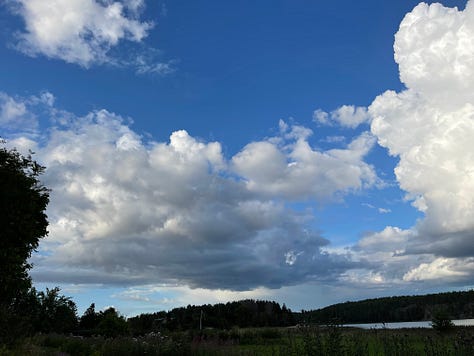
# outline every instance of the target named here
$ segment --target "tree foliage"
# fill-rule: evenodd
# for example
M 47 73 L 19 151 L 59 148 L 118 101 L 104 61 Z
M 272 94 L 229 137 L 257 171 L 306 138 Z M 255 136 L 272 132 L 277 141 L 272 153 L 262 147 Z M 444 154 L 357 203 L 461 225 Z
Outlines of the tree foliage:
M 435 311 L 433 317 L 431 325 L 432 325 L 432 328 L 439 332 L 446 332 L 450 330 L 454 327 L 454 324 L 451 319 L 447 311 L 443 309 L 440 309 Z
M 453 292 L 412 296 L 398 296 L 364 300 L 360 301 L 335 304 L 324 308 L 312 311 L 304 311 L 296 316 L 300 322 L 326 324 L 335 317 L 346 323 L 400 322 L 428 320 L 432 319 L 439 309 L 445 310 L 448 314 L 457 319 L 466 319 L 474 317 L 474 290 L 469 291 Z
M 95 308 L 95 303 L 92 303 L 84 313 L 80 319 L 79 322 L 79 329 L 82 333 L 89 334 L 93 334 L 97 327 L 100 321 L 98 313 L 96 313 Z
M 68 297 L 59 294 L 60 289 L 57 287 L 50 290 L 47 287 L 46 292 L 42 292 L 37 293 L 38 309 L 38 315 L 39 317 L 36 330 L 46 333 L 52 332 L 59 333 L 65 333 L 74 331 L 77 326 L 77 309 L 75 303 Z
M 41 184 L 39 177 L 44 171 L 44 167 L 40 165 L 29 156 L 25 157 L 15 150 L 9 150 L 5 148 L 0 148 L 0 224 L 1 228 L 0 237 L 0 308 L 9 309 L 30 289 L 31 282 L 27 272 L 31 267 L 27 260 L 37 247 L 40 239 L 46 236 L 48 223 L 45 210 L 49 200 L 49 190 Z
M 93 302 L 82 316 L 79 322 L 78 333 L 85 336 L 98 335 L 102 335 L 106 337 L 115 337 L 128 334 L 129 330 L 129 326 L 125 317 L 124 317 L 117 312 L 115 308 L 111 307 L 103 311 L 97 312 L 95 310 L 95 305 Z
M 32 320 L 37 302 L 35 293 L 31 288 L 31 281 L 27 271 L 32 267 L 28 260 L 32 253 L 38 246 L 39 240 L 46 236 L 48 223 L 45 211 L 49 200 L 49 190 L 40 182 L 39 178 L 45 168 L 32 159 L 31 155 L 25 157 L 15 150 L 11 150 L 1 147 L 0 152 L 0 289 L 0 340 L 10 340 L 28 333 L 33 329 Z
M 268 326 L 273 327 L 294 325 L 294 320 L 292 311 L 284 305 L 282 306 L 275 302 L 249 299 L 235 302 L 222 303 L 211 305 L 194 306 L 188 305 L 187 307 L 175 308 L 167 312 L 163 311 L 151 314 L 144 314 L 128 319 L 128 323 L 133 334 L 142 334 L 150 332 L 155 332 L 163 329 L 173 331 L 199 329 L 201 321 L 203 328 L 231 329 L 233 327 L 261 327 Z
M 99 322 L 97 327 L 99 334 L 108 337 L 115 337 L 125 335 L 129 332 L 128 325 L 126 319 L 122 316 L 112 307 L 111 307 L 99 313 Z
M 15 309 L 9 310 L 3 309 L 3 313 L 0 316 L 0 344 L 5 343 L 9 344 L 25 336 L 37 333 L 49 333 L 64 334 L 74 332 L 77 327 L 77 310 L 76 305 L 71 299 L 60 294 L 60 289 L 56 287 L 52 289 L 47 289 L 39 292 L 34 288 L 30 288 L 26 293 L 22 293 L 21 298 L 15 299 Z

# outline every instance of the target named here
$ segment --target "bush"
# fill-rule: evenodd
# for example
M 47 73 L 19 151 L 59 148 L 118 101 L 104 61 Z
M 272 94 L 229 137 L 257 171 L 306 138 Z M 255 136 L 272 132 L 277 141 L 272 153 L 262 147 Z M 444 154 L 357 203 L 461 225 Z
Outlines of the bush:
M 447 312 L 443 310 L 439 310 L 434 313 L 431 325 L 432 325 L 433 329 L 434 329 L 439 332 L 445 332 L 451 330 L 454 326 L 453 322 L 452 321 Z

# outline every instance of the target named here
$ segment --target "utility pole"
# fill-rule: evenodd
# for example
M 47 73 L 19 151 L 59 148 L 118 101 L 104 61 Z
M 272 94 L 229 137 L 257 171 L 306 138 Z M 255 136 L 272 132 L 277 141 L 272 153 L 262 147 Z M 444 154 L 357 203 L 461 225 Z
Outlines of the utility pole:
M 201 332 L 202 330 L 202 324 L 203 312 L 201 308 L 200 319 L 200 328 L 199 326 L 200 330 Z

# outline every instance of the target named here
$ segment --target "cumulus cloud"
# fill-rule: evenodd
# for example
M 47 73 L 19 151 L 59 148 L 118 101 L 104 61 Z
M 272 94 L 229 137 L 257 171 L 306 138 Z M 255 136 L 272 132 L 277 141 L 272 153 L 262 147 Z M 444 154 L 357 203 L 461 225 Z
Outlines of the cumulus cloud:
M 138 73 L 150 72 L 164 74 L 171 72 L 171 62 L 165 63 L 157 62 L 157 56 L 153 55 L 153 49 L 143 50 L 134 55 L 134 59 L 113 58 L 110 54 L 110 50 L 118 46 L 121 42 L 126 41 L 139 44 L 143 42 L 154 25 L 152 22 L 142 21 L 139 16 L 144 5 L 143 0 L 101 1 L 93 0 L 56 0 L 52 1 L 32 0 L 12 0 L 10 4 L 12 10 L 23 18 L 25 25 L 24 31 L 17 34 L 17 41 L 16 48 L 28 55 L 32 56 L 43 55 L 49 58 L 59 59 L 87 68 L 95 64 L 108 63 L 118 65 L 130 65 L 135 67 Z
M 337 124 L 343 127 L 351 128 L 355 128 L 362 124 L 366 123 L 370 123 L 371 118 L 368 112 L 366 107 L 358 107 L 351 105 L 344 105 L 329 113 L 324 111 L 320 109 L 315 110 L 313 114 L 313 120 L 321 124 L 326 125 L 333 125 Z
M 408 281 L 428 281 L 435 280 L 439 282 L 444 282 L 448 281 L 451 282 L 459 280 L 466 280 L 471 276 L 474 271 L 474 258 L 461 259 L 453 258 L 437 258 L 428 263 L 423 263 L 416 267 L 410 270 L 403 276 L 403 280 Z
M 351 254 L 350 256 L 353 260 L 365 263 L 365 267 L 348 270 L 343 276 L 342 279 L 346 284 L 358 287 L 364 286 L 366 288 L 393 288 L 394 286 L 401 287 L 412 281 L 405 278 L 406 273 L 424 263 L 429 263 L 433 260 L 433 256 L 429 254 L 407 254 L 406 250 L 411 241 L 417 238 L 417 231 L 413 229 L 402 229 L 398 227 L 388 226 L 381 231 L 368 233 L 363 236 L 354 246 L 350 247 Z
M 335 149 L 324 151 L 316 150 L 309 144 L 308 139 L 312 132 L 308 129 L 296 125 L 289 127 L 286 123 L 280 122 L 281 137 L 273 138 L 248 144 L 236 155 L 231 159 L 235 171 L 245 179 L 248 190 L 271 196 L 278 196 L 293 200 L 313 198 L 319 200 L 332 199 L 336 195 L 374 186 L 379 181 L 373 167 L 365 162 L 364 158 L 373 146 L 375 142 L 375 138 L 367 132 L 363 133 L 342 149 Z
M 439 100 L 438 106 L 458 107 L 468 102 L 472 102 L 472 85 L 474 78 L 474 59 L 472 55 L 474 50 L 474 40 L 472 36 L 474 28 L 474 4 L 469 0 L 464 11 L 460 11 L 456 8 L 448 8 L 438 3 L 432 4 L 421 3 L 405 16 L 396 35 L 394 47 L 395 53 L 395 59 L 399 66 L 401 81 L 418 94 L 433 101 Z
M 356 139 L 344 149 L 321 152 L 312 149 L 307 140 L 310 130 L 300 126 L 289 126 L 282 122 L 280 136 L 250 144 L 234 157 L 226 159 L 218 142 L 204 142 L 193 137 L 185 130 L 174 131 L 167 142 L 146 141 L 130 127 L 128 122 L 119 116 L 106 110 L 98 110 L 81 117 L 56 109 L 52 97 L 45 95 L 43 107 L 49 110 L 48 130 L 28 143 L 35 145 L 38 159 L 47 167 L 43 182 L 52 189 L 48 216 L 50 221 L 49 236 L 42 241 L 40 253 L 35 255 L 33 277 L 39 282 L 133 285 L 163 283 L 197 288 L 231 290 L 251 290 L 259 287 L 276 288 L 305 282 L 333 279 L 355 264 L 342 254 L 329 254 L 321 249 L 329 242 L 311 227 L 313 215 L 290 208 L 281 197 L 313 199 L 318 200 L 372 184 L 376 179 L 372 167 L 363 163 L 362 158 L 373 145 L 373 139 L 367 133 Z M 25 112 L 34 107 L 34 100 L 23 101 Z M 271 185 L 276 176 L 281 176 L 279 185 Z M 260 149 L 249 153 L 254 144 Z M 318 184 L 328 189 L 324 194 Z M 258 171 L 263 172 L 261 177 L 254 176 Z M 301 185 L 296 190 L 290 184 Z M 258 186 L 251 185 L 257 178 Z M 267 164 L 276 161 L 276 167 Z M 292 180 L 284 185 L 283 179 Z
M 467 41 L 466 35 L 471 39 L 474 34 L 474 25 L 469 20 L 474 14 L 474 8 L 470 2 L 465 11 L 445 8 L 438 4 L 420 4 L 403 20 L 395 42 L 395 57 L 400 65 L 400 75 L 408 89 L 400 93 L 389 91 L 378 97 L 369 108 L 373 116 L 372 131 L 377 137 L 381 145 L 388 148 L 391 154 L 399 156 L 400 161 L 395 170 L 397 180 L 418 209 L 425 213 L 425 218 L 419 227 L 425 234 L 452 233 L 474 229 L 474 153 L 468 148 L 474 137 L 474 81 L 469 80 L 472 70 L 470 63 L 474 57 L 474 42 Z
M 470 148 L 474 139 L 474 5 L 471 0 L 463 11 L 434 4 L 421 3 L 405 16 L 395 37 L 395 59 L 399 65 L 401 79 L 407 89 L 400 92 L 388 91 L 377 97 L 369 107 L 369 113 L 372 118 L 371 131 L 377 138 L 380 145 L 387 148 L 391 154 L 400 158 L 394 173 L 400 186 L 407 193 L 406 198 L 424 215 L 409 232 L 387 228 L 382 232 L 361 240 L 356 247 L 365 250 L 390 249 L 397 252 L 396 245 L 400 245 L 407 261 L 405 266 L 399 266 L 404 281 L 455 281 L 472 275 L 470 256 L 474 255 L 473 243 L 474 235 L 474 153 Z M 387 265 L 402 257 L 396 252 L 392 260 L 389 256 L 382 268 L 388 269 Z
M 19 132 L 24 135 L 25 133 L 29 137 L 37 133 L 39 126 L 39 122 L 38 115 L 42 114 L 45 110 L 48 111 L 54 103 L 54 97 L 50 92 L 44 92 L 37 96 L 32 96 L 28 98 L 16 97 L 12 97 L 3 92 L 0 92 L 0 129 L 9 134 L 15 136 L 14 134 Z M 26 142 L 27 137 L 17 137 L 25 142 Z
M 0 126 L 4 129 L 10 129 L 8 130 L 17 129 L 35 130 L 37 126 L 36 118 L 32 114 L 27 111 L 26 106 L 23 102 L 17 101 L 13 98 L 3 93 L 0 93 Z
M 369 234 L 360 239 L 356 245 L 355 249 L 367 252 L 387 252 L 393 255 L 402 253 L 409 238 L 414 235 L 412 230 L 403 230 L 397 227 L 388 226 L 383 231 Z

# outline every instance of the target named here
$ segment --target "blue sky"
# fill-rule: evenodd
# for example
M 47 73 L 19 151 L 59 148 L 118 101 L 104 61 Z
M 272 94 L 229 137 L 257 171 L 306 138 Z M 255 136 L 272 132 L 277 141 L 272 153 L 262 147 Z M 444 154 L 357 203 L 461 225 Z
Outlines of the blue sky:
M 325 2 L 319 1 L 207 1 L 199 4 L 187 1 L 10 0 L 1 2 L 0 135 L 20 151 L 35 150 L 37 159 L 47 167 L 43 182 L 52 189 L 49 208 L 50 232 L 33 258 L 32 278 L 39 288 L 59 286 L 77 302 L 81 314 L 93 301 L 98 308 L 114 305 L 127 316 L 179 306 L 251 298 L 276 300 L 294 309 L 312 309 L 342 301 L 398 294 L 410 294 L 470 288 L 474 271 L 474 188 L 474 156 L 469 148 L 474 136 L 474 4 L 469 1 L 428 2 L 406 1 Z

